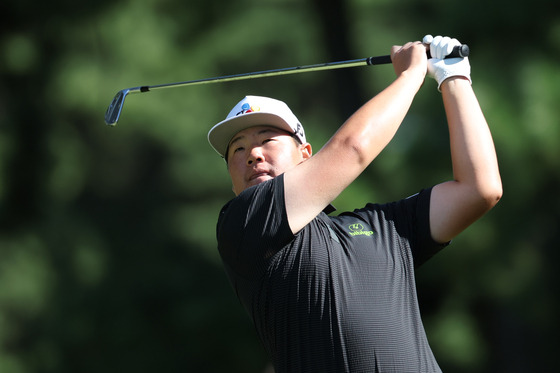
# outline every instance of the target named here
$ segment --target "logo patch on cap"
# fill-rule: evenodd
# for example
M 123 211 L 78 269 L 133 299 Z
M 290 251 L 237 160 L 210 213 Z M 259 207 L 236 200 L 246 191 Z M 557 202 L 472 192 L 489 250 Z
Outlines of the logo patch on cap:
M 252 106 L 247 103 L 244 103 L 241 108 L 241 111 L 236 114 L 236 116 L 237 116 L 253 112 L 261 111 L 259 106 Z
M 305 139 L 305 135 L 304 130 L 301 124 L 299 123 L 297 123 L 297 126 L 295 130 L 295 134 L 299 137 L 302 142 L 304 142 L 303 139 Z

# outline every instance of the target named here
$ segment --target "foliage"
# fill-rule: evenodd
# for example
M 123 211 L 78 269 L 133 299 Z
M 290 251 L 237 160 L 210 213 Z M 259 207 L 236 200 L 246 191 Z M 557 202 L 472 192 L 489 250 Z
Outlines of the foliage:
M 121 88 L 387 54 L 391 45 L 421 38 L 425 33 L 454 35 L 471 45 L 474 87 L 492 129 L 501 164 L 505 195 L 499 205 L 417 273 L 419 294 L 429 339 L 444 372 L 550 371 L 558 344 L 558 249 L 560 142 L 560 73 L 557 62 L 560 52 L 560 19 L 557 12 L 536 13 L 550 7 L 542 0 L 533 3 L 499 0 L 491 3 L 474 0 L 468 4 L 433 0 L 351 0 L 188 1 L 156 0 L 87 1 L 77 4 L 66 1 L 39 2 L 7 0 L 0 7 L 5 19 L 0 28 L 0 373 L 48 372 L 197 371 L 262 372 L 268 363 L 252 327 L 227 282 L 215 248 L 215 223 L 219 210 L 232 195 L 225 165 L 206 143 L 206 133 L 245 94 L 267 95 L 286 101 L 304 123 L 314 149 L 318 150 L 348 115 L 394 78 L 391 65 L 202 86 L 130 95 L 117 128 L 105 127 L 102 116 L 113 95 Z M 340 210 L 357 207 L 369 201 L 383 202 L 403 197 L 451 177 L 447 133 L 440 97 L 433 81 L 426 81 L 396 138 L 367 171 L 335 203 Z

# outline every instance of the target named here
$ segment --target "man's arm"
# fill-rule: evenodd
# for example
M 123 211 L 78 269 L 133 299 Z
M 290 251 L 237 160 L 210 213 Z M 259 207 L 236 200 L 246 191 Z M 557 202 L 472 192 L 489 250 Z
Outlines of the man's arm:
M 449 241 L 492 208 L 500 200 L 502 193 L 502 187 L 496 154 L 491 134 L 483 114 L 469 81 L 460 77 L 454 77 L 444 81 L 440 87 L 442 94 L 449 127 L 451 152 L 454 180 L 437 185 L 433 188 L 430 206 L 430 223 L 432 238 L 441 243 Z
M 285 200 L 288 219 L 292 232 L 296 233 L 307 224 L 343 191 L 373 160 L 392 139 L 409 109 L 414 97 L 423 83 L 427 70 L 426 47 L 419 42 L 407 44 L 403 47 L 393 47 L 391 53 L 393 64 L 397 77 L 388 87 L 369 101 L 350 117 L 316 155 L 285 173 Z
M 497 159 L 490 131 L 471 85 L 470 72 L 470 64 L 468 58 L 460 58 L 444 59 L 460 41 L 446 37 L 426 35 L 423 42 L 429 45 L 432 58 L 428 62 L 428 74 L 435 79 L 442 94 L 449 128 L 452 164 L 454 180 L 437 185 L 432 190 L 430 206 L 430 227 L 432 237 L 438 242 L 443 243 L 449 241 L 492 208 L 501 198 L 502 188 Z

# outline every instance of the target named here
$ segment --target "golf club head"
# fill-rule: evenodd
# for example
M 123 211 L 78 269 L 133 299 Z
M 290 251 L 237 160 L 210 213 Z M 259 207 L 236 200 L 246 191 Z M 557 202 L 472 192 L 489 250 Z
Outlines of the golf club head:
M 107 125 L 114 126 L 118 121 L 123 108 L 125 99 L 130 90 L 131 89 L 125 89 L 118 92 L 115 96 L 108 108 L 105 114 L 105 121 Z

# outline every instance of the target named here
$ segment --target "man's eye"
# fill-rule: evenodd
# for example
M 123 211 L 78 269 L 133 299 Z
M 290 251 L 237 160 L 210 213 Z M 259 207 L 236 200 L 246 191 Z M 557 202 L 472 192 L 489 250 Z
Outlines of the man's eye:
M 244 150 L 244 148 L 242 147 L 235 147 L 233 152 L 236 153 L 236 152 Z

